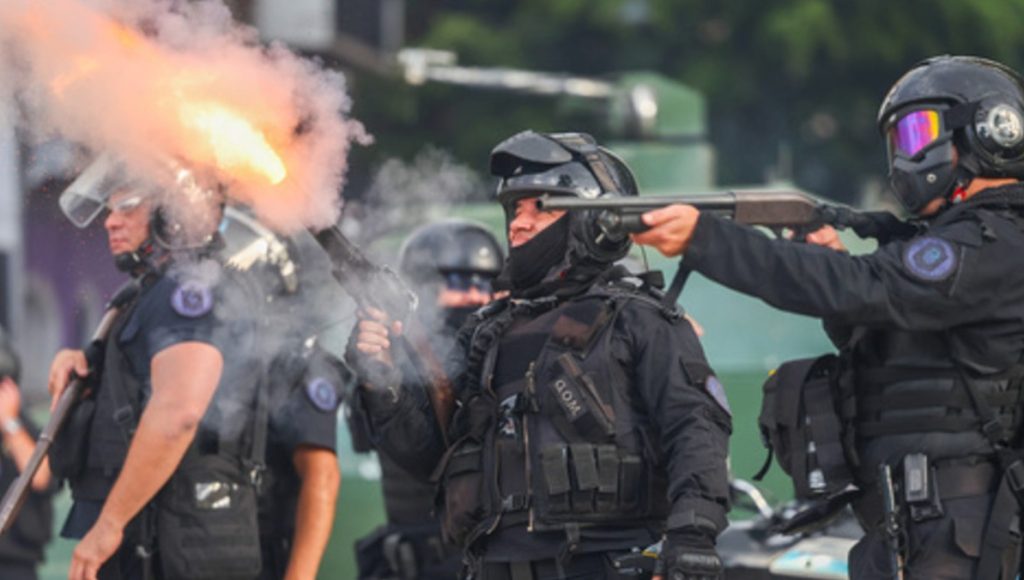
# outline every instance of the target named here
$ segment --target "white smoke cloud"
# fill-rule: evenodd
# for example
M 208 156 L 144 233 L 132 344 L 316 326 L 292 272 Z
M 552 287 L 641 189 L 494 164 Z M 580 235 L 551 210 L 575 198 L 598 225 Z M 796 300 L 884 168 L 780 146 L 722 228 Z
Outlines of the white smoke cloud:
M 174 158 L 221 184 L 230 198 L 252 206 L 262 221 L 281 231 L 325 227 L 337 221 L 348 150 L 352 142 L 370 142 L 361 125 L 346 117 L 351 105 L 343 77 L 278 45 L 261 45 L 254 30 L 237 24 L 221 1 L 129 0 L 4 0 L 0 3 L 0 61 L 0 100 L 19 103 L 20 125 L 40 140 L 58 136 L 97 151 L 112 151 L 139 173 L 153 172 L 154 160 Z
M 368 241 L 396 231 L 408 231 L 425 222 L 441 219 L 451 216 L 451 209 L 472 199 L 479 199 L 487 187 L 477 172 L 453 159 L 450 153 L 429 145 L 422 150 L 410 161 L 389 158 L 374 173 L 371 184 L 362 200 L 361 208 L 351 204 L 346 210 L 345 231 L 357 239 Z

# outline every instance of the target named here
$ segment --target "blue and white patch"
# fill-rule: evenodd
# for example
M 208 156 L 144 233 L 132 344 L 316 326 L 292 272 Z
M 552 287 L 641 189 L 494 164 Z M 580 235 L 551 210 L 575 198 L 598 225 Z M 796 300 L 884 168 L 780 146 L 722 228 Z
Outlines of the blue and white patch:
M 905 267 L 912 275 L 923 280 L 931 282 L 944 280 L 954 273 L 958 264 L 958 256 L 956 250 L 948 241 L 933 237 L 922 237 L 911 242 L 904 251 L 903 258 L 903 263 Z
M 339 404 L 337 391 L 331 382 L 321 377 L 315 377 L 306 384 L 306 394 L 312 404 L 318 409 L 325 412 L 334 412 Z
M 212 291 L 208 286 L 197 281 L 189 280 L 178 285 L 171 298 L 171 304 L 174 311 L 183 316 L 190 318 L 197 318 L 207 314 L 212 310 L 214 301 Z
M 732 415 L 730 406 L 723 385 L 714 375 L 709 375 L 705 381 L 705 389 L 724 411 L 731 417 Z

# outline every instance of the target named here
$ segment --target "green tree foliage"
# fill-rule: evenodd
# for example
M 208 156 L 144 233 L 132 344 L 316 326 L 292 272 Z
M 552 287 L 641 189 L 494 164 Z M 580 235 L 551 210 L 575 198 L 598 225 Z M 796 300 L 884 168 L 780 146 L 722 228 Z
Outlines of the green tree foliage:
M 886 90 L 910 65 L 936 54 L 972 54 L 1000 60 L 1018 69 L 1024 64 L 1024 37 L 1019 30 L 1024 18 L 1024 0 L 834 0 L 520 0 L 516 2 L 497 0 L 409 2 L 410 44 L 456 51 L 462 64 L 493 67 L 515 67 L 611 78 L 625 70 L 653 70 L 691 86 L 708 96 L 709 135 L 718 152 L 718 181 L 728 184 L 762 182 L 768 174 L 788 176 L 805 188 L 840 199 L 853 200 L 867 179 L 884 178 L 884 150 L 875 125 L 876 110 Z M 397 137 L 397 152 L 404 154 L 413 144 L 427 142 L 454 150 L 461 159 L 483 169 L 490 145 L 519 129 L 586 129 L 602 137 L 605 127 L 600 108 L 570 108 L 555 99 L 492 93 L 452 87 L 432 86 L 411 90 L 380 81 L 362 102 L 357 91 L 357 109 L 384 144 Z M 778 162 L 785 151 L 791 152 L 792 164 Z

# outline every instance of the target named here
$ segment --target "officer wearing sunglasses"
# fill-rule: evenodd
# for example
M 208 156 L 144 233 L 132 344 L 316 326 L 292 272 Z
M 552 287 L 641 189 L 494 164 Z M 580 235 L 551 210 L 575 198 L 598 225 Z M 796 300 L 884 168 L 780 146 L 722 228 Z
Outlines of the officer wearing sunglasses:
M 491 301 L 495 292 L 493 284 L 504 264 L 504 252 L 498 241 L 483 224 L 460 219 L 446 219 L 419 227 L 406 238 L 400 250 L 399 272 L 419 296 L 418 316 L 431 333 L 436 350 L 442 357 L 453 347 L 456 332 L 473 312 Z M 429 580 L 456 578 L 461 564 L 461 554 L 458 549 L 443 542 L 434 508 L 434 485 L 409 474 L 385 454 L 379 454 L 382 468 L 382 483 L 388 522 L 360 541 L 357 547 L 359 578 L 393 578 Z M 361 407 L 355 405 L 353 410 L 359 414 Z
M 669 255 L 683 255 L 687 266 L 726 286 L 760 298 L 781 309 L 822 318 L 848 369 L 837 384 L 849 404 L 846 459 L 862 492 L 853 506 L 867 533 L 850 554 L 851 578 L 896 578 L 895 561 L 907 578 L 1015 578 L 1019 563 L 1023 465 L 1020 460 L 1021 392 L 1024 376 L 1024 188 L 1024 84 L 1020 74 L 999 63 L 975 57 L 943 56 L 920 62 L 894 84 L 880 107 L 878 125 L 887 142 L 891 188 L 905 209 L 919 219 L 919 234 L 883 244 L 873 253 L 857 257 L 813 245 L 843 249 L 832 229 L 816 232 L 806 244 L 771 240 L 754 230 L 680 205 L 645 214 L 650 230 L 634 238 Z M 896 493 L 898 538 L 886 538 L 882 531 L 883 512 L 875 474 L 882 463 L 891 466 Z

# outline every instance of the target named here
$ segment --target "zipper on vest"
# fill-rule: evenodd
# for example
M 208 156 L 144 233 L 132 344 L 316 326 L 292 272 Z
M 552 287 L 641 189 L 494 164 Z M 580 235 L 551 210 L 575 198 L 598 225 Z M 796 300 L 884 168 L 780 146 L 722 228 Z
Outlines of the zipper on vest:
M 534 532 L 534 508 L 532 498 L 530 491 L 532 485 L 531 466 L 530 460 L 531 452 L 529 441 L 529 431 L 528 424 L 529 408 L 523 411 L 522 419 L 524 450 L 525 476 L 525 481 L 527 493 L 528 509 L 528 513 L 527 532 Z M 527 394 L 527 405 L 533 400 L 535 388 L 535 365 L 536 361 L 532 361 L 529 366 L 526 374 L 527 382 L 526 386 Z

